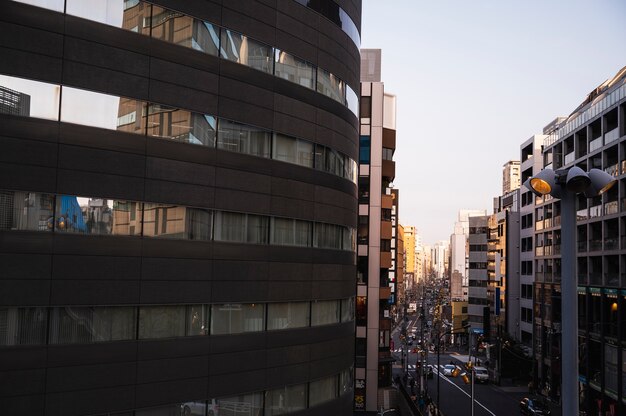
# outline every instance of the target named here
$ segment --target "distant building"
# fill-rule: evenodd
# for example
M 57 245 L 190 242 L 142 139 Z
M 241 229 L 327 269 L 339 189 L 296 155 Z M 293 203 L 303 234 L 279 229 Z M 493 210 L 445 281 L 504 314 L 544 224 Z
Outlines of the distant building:
M 21 116 L 30 116 L 30 95 L 25 94 L 0 85 L 0 113 Z
M 520 178 L 521 180 L 520 171 L 520 161 L 516 160 L 511 160 L 503 165 L 502 180 L 502 195 L 507 194 L 512 191 L 519 188 L 521 185 Z

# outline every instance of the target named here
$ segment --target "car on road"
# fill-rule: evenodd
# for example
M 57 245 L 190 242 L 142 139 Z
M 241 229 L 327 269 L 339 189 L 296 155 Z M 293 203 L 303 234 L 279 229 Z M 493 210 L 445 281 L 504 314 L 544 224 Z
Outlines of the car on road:
M 452 372 L 456 369 L 456 366 L 451 364 L 445 364 L 443 368 L 443 375 L 446 376 L 452 376 Z
M 479 383 L 488 383 L 489 379 L 489 375 L 488 370 L 484 367 L 475 367 L 474 369 L 474 373 L 475 381 Z
M 530 398 L 526 397 L 521 400 L 520 405 L 520 415 L 537 416 L 547 416 L 551 415 L 550 409 L 545 399 L 541 398 Z

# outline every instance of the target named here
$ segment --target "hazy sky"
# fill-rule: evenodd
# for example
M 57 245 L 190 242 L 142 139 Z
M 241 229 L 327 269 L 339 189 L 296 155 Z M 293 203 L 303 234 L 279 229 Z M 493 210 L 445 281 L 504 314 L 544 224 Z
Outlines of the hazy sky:
M 449 238 L 459 209 L 485 209 L 492 213 L 492 198 L 501 194 L 502 165 L 512 159 L 519 160 L 520 144 L 543 129 L 555 117 L 568 115 L 583 101 L 587 94 L 626 65 L 626 0 L 523 0 L 454 0 L 363 0 L 362 48 L 382 48 L 382 78 L 387 92 L 397 95 L 397 115 L 396 186 L 400 191 L 400 223 L 417 227 L 425 244 Z

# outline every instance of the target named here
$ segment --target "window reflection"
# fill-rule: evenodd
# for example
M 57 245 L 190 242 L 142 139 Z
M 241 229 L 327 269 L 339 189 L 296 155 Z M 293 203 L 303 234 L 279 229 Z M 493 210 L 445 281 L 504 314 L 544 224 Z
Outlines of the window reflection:
M 215 411 L 214 416 L 218 415 L 217 410 L 219 410 L 219 416 L 240 416 L 244 415 L 257 416 L 262 414 L 263 402 L 263 393 L 249 393 L 241 395 L 211 400 L 209 407 L 216 402 L 217 404 L 214 408 Z
M 212 211 L 207 209 L 192 208 L 174 205 L 150 203 L 144 205 L 143 236 L 173 238 L 193 240 L 210 240 L 211 236 Z
M 122 27 L 126 1 L 120 0 L 66 0 L 66 13 L 72 15 L 117 27 Z
M 185 335 L 185 306 L 143 306 L 139 308 L 139 329 L 138 334 L 140 339 L 175 337 L 180 337 Z
M 217 147 L 224 150 L 247 154 L 266 158 L 270 157 L 271 132 L 263 129 L 252 126 L 234 122 L 220 118 L 219 125 Z
M 98 198 L 89 198 L 63 195 L 57 196 L 56 205 L 55 230 L 63 232 L 106 235 L 141 235 L 141 216 L 142 212 L 141 203 L 129 201 Z
M 14 191 L 6 191 L 0 191 L 0 230 L 19 230 L 42 231 L 52 231 L 54 224 L 53 214 L 54 206 L 54 195 L 41 193 Z
M 263 331 L 265 327 L 264 322 L 264 304 L 223 304 L 221 305 L 211 305 L 211 334 L 234 334 L 238 333 Z
M 311 304 L 311 326 L 325 325 L 330 324 L 339 323 L 339 300 L 325 300 L 323 301 L 313 301 Z
M 355 114 L 359 114 L 359 101 L 358 96 L 355 92 L 350 86 L 346 84 L 346 104 L 349 109 Z
M 56 307 L 51 309 L 50 324 L 50 344 L 75 344 L 136 339 L 136 325 L 135 307 L 103 307 Z
M 290 163 L 299 164 L 297 165 L 313 168 L 314 166 L 314 160 L 313 143 L 311 142 L 283 135 L 279 133 L 274 133 L 273 152 L 273 158 L 279 160 Z
M 222 29 L 221 32 L 220 55 L 221 57 L 253 68 L 268 73 L 273 73 L 273 49 L 271 46 L 264 44 L 246 36 L 230 30 Z
M 293 412 L 307 408 L 307 384 L 299 384 L 301 385 L 289 386 L 281 388 L 267 391 L 265 397 L 265 411 L 264 415 L 271 416 L 280 415 Z
M 120 97 L 68 87 L 63 87 L 63 96 L 61 106 L 61 121 L 114 130 L 118 128 L 118 117 L 120 114 Z M 128 119 L 123 119 L 120 123 L 126 123 Z
M 148 121 L 147 126 L 148 132 L 148 136 L 154 136 L 166 138 L 181 142 L 202 145 L 211 147 L 215 147 L 216 121 L 214 117 L 191 112 L 187 110 L 180 109 L 159 104 L 148 104 Z
M 58 120 L 59 112 L 60 86 L 52 84 L 3 75 L 0 75 L 0 113 L 20 116 L 33 117 L 54 120 Z
M 324 379 L 313 381 L 310 383 L 309 392 L 309 406 L 311 407 L 334 399 L 337 397 L 338 389 L 338 376 L 332 376 Z
M 152 16 L 151 20 L 152 32 L 152 37 L 183 46 L 216 56 L 219 45 L 219 28 L 207 22 L 202 21 L 182 13 L 154 5 L 152 8 Z
M 310 63 L 286 52 L 276 49 L 275 54 L 275 75 L 279 77 L 308 88 L 313 89 L 315 88 L 315 67 Z
M 45 338 L 48 314 L 46 308 L 36 307 L 28 308 L 0 308 L 0 323 L 3 324 L 0 331 L 0 346 L 21 345 L 41 345 L 45 344 Z
M 345 90 L 345 83 L 339 78 L 333 74 L 321 68 L 318 68 L 317 75 L 317 91 L 343 104 L 344 104 Z
M 309 302 L 286 302 L 284 303 L 272 303 L 268 304 L 268 319 L 267 330 L 274 330 L 304 327 L 309 327 L 310 313 Z

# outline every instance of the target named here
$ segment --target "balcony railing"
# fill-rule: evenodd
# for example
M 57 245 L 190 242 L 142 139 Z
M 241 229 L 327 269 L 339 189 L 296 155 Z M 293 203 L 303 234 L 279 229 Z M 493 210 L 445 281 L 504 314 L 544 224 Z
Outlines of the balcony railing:
M 603 283 L 607 286 L 618 287 L 620 286 L 620 276 L 618 272 L 613 272 L 611 273 L 605 273 L 605 283 Z
M 544 248 L 544 255 L 549 256 L 553 254 L 552 246 L 550 245 L 546 245 Z
M 543 256 L 544 254 L 544 247 L 542 246 L 540 247 L 536 247 L 535 250 L 535 255 L 538 256 Z
M 585 273 L 578 273 L 578 284 L 581 285 L 587 285 L 587 274 Z
M 621 245 L 622 249 L 626 249 L 626 236 L 622 236 L 620 237 L 621 243 Z
M 602 273 L 597 272 L 593 272 L 589 274 L 589 284 L 592 285 L 602 285 Z
M 560 248 L 561 250 L 561 245 L 559 244 L 555 244 L 553 247 L 553 254 L 556 255 L 560 255 L 561 253 Z
M 577 219 L 578 221 L 585 220 L 589 218 L 588 211 L 586 208 L 585 209 L 581 209 L 577 211 Z M 560 218 L 559 216 L 558 218 Z M 556 218 L 555 219 L 556 221 Z
M 553 227 L 553 219 L 551 218 L 545 218 L 544 221 L 544 226 L 545 228 L 549 228 Z
M 612 130 L 604 134 L 605 143 L 607 144 L 616 140 L 619 138 L 619 131 L 618 127 L 617 127 Z
M 598 205 L 589 208 L 589 218 L 591 218 L 598 217 L 602 215 L 602 205 Z
M 602 249 L 602 240 L 589 240 L 589 251 L 601 251 Z
M 619 165 L 620 164 L 616 163 L 613 165 L 609 166 L 604 169 L 605 172 L 615 177 L 619 176 L 620 172 Z
M 587 241 L 579 241 L 578 240 L 577 245 L 578 252 L 586 252 L 587 250 Z
M 561 216 L 559 215 L 560 216 L 555 216 L 553 219 L 553 226 L 556 227 L 561 225 Z
M 543 230 L 544 226 L 543 220 L 540 220 L 535 222 L 535 230 Z
M 593 152 L 593 151 L 598 149 L 602 147 L 603 145 L 603 138 L 601 135 L 600 137 L 593 139 L 589 144 L 589 152 Z
M 619 211 L 618 201 L 616 199 L 615 201 L 611 201 L 604 204 L 604 207 L 605 215 L 613 214 L 617 214 Z
M 604 250 L 618 250 L 619 248 L 619 239 L 616 235 L 616 237 L 609 237 L 605 238 L 604 243 Z
M 564 160 L 564 165 L 567 165 L 574 162 L 575 158 L 575 152 L 573 151 L 565 155 Z

